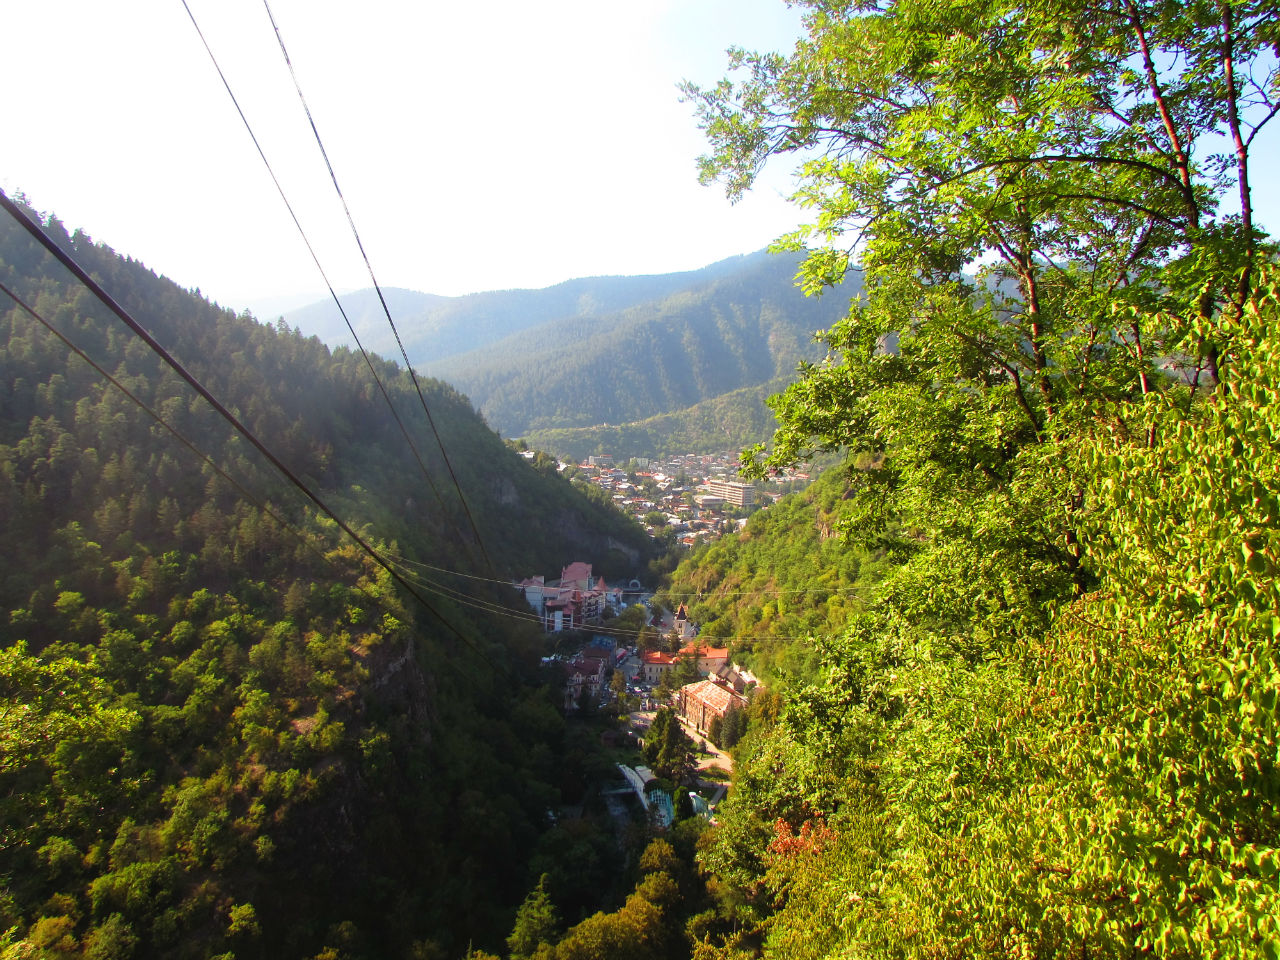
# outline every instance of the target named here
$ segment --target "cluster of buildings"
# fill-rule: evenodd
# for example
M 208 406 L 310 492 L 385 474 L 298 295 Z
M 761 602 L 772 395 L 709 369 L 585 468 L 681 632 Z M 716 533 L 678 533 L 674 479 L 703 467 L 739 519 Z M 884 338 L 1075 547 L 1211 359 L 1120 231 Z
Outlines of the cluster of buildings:
M 579 474 L 611 495 L 616 506 L 646 525 L 652 536 L 670 529 L 680 546 L 691 547 L 737 528 L 739 522 L 725 517 L 725 507 L 748 508 L 756 503 L 755 485 L 735 480 L 738 464 L 728 453 L 671 458 L 661 461 L 638 458 L 628 461 L 631 473 L 615 465 L 612 456 L 592 456 L 577 467 Z M 663 519 L 656 524 L 650 522 L 656 512 Z
M 560 578 L 548 581 L 541 575 L 526 579 L 515 584 L 516 588 L 521 590 L 527 603 L 541 619 L 545 633 L 579 629 L 601 623 L 607 606 L 617 610 L 623 606 L 623 588 L 617 585 L 610 587 L 602 577 L 593 577 L 591 564 L 582 562 L 573 562 L 562 569 Z M 628 590 L 638 590 L 640 585 L 635 580 L 627 584 Z
M 673 701 L 677 711 L 691 727 L 705 736 L 709 734 L 714 720 L 718 717 L 722 722 L 730 711 L 746 707 L 746 691 L 759 683 L 751 672 L 733 664 L 728 647 L 714 647 L 696 640 L 696 629 L 681 606 L 676 615 L 674 629 L 686 642 L 677 652 L 647 651 L 642 655 L 641 664 L 644 680 L 651 685 L 660 683 L 666 675 L 676 670 L 682 661 L 692 662 L 701 680 L 680 686 Z
M 701 680 L 681 686 L 673 699 L 678 713 L 698 732 L 707 736 L 716 717 L 722 721 L 733 710 L 746 707 L 746 691 L 759 681 L 749 672 L 732 663 L 728 647 L 713 647 L 697 640 L 697 629 L 682 604 L 674 615 L 669 631 L 684 643 L 677 652 L 647 651 L 641 657 L 638 678 L 651 687 L 657 685 L 684 661 L 692 662 Z M 562 568 L 560 579 L 547 581 L 543 576 L 530 577 L 516 584 L 548 633 L 582 629 L 603 622 L 605 607 L 622 608 L 624 588 L 620 585 L 609 586 L 602 577 L 594 577 L 591 564 L 579 561 Z M 564 707 L 570 711 L 585 702 L 598 703 L 603 700 L 611 671 L 621 666 L 631 652 L 609 635 L 596 635 L 581 651 L 568 660 L 560 660 L 564 675 Z M 641 587 L 633 580 L 624 587 L 628 593 Z
M 694 660 L 701 680 L 680 687 L 675 695 L 675 709 L 695 730 L 704 735 L 708 734 L 716 717 L 722 721 L 729 712 L 746 707 L 746 691 L 759 683 L 754 675 L 731 662 L 728 648 L 711 647 L 694 642 L 685 645 L 675 654 L 653 651 L 645 653 L 642 660 L 645 679 L 650 683 L 659 683 L 664 675 L 674 670 L 682 659 Z
M 655 538 L 669 529 L 680 546 L 689 548 L 740 527 L 743 520 L 726 516 L 727 508 L 743 510 L 760 503 L 776 501 L 783 493 L 783 488 L 762 487 L 736 479 L 740 465 L 734 453 L 692 454 L 661 459 L 633 458 L 619 461 L 611 455 L 592 455 L 579 465 L 557 461 L 559 472 L 596 485 L 609 494 L 617 507 L 640 521 Z M 792 470 L 776 474 L 777 484 L 790 485 L 809 482 L 809 474 Z M 658 525 L 648 522 L 655 512 L 664 518 Z M 533 460 L 535 452 L 527 449 L 520 455 Z
M 625 585 L 608 585 L 602 577 L 594 577 L 591 564 L 577 561 L 563 567 L 560 578 L 548 581 L 541 575 L 527 578 L 513 585 L 521 591 L 530 607 L 538 616 L 546 633 L 585 629 L 603 622 L 607 607 L 618 612 L 624 605 L 624 592 L 637 592 L 642 588 L 637 581 L 631 580 Z M 608 674 L 627 654 L 626 648 L 620 649 L 614 637 L 597 635 L 573 658 L 563 663 L 565 681 L 564 704 L 566 709 L 573 709 L 586 698 L 596 704 L 602 699 Z

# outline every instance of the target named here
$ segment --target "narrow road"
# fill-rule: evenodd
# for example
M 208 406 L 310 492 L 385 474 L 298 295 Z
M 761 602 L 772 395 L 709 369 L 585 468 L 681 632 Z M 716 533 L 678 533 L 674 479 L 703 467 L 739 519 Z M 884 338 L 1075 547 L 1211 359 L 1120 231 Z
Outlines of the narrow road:
M 700 734 L 682 718 L 677 716 L 683 729 L 697 747 L 705 748 L 705 752 L 698 750 L 695 754 L 697 758 L 697 770 L 703 771 L 713 767 L 718 767 L 730 773 L 733 771 L 733 759 L 731 755 L 721 750 Z M 629 716 L 630 726 L 643 736 L 651 724 L 656 711 L 633 711 Z
M 698 770 L 705 770 L 715 766 L 732 773 L 733 769 L 733 759 L 731 755 L 721 750 L 710 741 L 697 732 L 684 718 L 678 718 L 683 728 L 695 745 L 704 748 L 706 752 L 699 752 Z

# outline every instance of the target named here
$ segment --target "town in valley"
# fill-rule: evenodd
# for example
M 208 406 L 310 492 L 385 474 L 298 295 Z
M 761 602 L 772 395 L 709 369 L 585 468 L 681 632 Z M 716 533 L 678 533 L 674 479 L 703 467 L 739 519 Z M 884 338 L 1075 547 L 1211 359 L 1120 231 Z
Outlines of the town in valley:
M 565 715 L 595 716 L 607 712 L 623 720 L 622 746 L 638 749 L 661 768 L 620 762 L 616 765 L 647 817 L 659 826 L 669 826 L 675 817 L 674 792 L 684 786 L 692 811 L 712 820 L 716 806 L 725 794 L 734 763 L 729 752 L 745 730 L 747 707 L 761 684 L 752 672 L 733 662 L 729 648 L 702 643 L 684 605 L 666 611 L 636 579 L 610 585 L 585 562 L 575 561 L 564 567 L 555 580 L 537 574 L 514 583 L 550 640 L 568 640 L 542 660 L 562 686 Z M 686 752 L 672 761 L 655 743 L 659 726 L 675 723 L 689 743 Z
M 721 452 L 709 454 L 687 454 L 663 458 L 632 457 L 626 458 L 605 454 L 593 455 L 576 464 L 561 460 L 554 461 L 556 470 L 574 482 L 591 487 L 606 495 L 617 509 L 635 518 L 654 539 L 668 546 L 690 549 L 741 528 L 750 514 L 809 484 L 811 477 L 809 470 L 789 470 L 772 477 L 766 482 L 750 482 L 741 480 L 739 454 Z M 520 450 L 521 455 L 531 461 L 548 456 L 526 448 Z

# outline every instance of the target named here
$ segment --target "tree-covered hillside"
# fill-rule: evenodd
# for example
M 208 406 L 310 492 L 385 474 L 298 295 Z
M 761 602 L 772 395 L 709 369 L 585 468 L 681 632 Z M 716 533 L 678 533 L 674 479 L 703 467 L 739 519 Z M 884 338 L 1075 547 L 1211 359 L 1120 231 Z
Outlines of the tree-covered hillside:
M 691 453 L 707 453 L 724 449 L 739 449 L 767 441 L 778 425 L 766 403 L 768 397 L 785 387 L 787 381 L 779 379 L 760 386 L 746 387 L 702 401 L 691 407 L 622 424 L 530 430 L 523 438 L 532 446 L 581 463 L 591 454 L 610 454 L 614 456 L 660 458 Z
M 708 89 L 687 86 L 711 141 L 703 172 L 735 194 L 749 187 L 767 160 L 802 154 L 799 195 L 817 221 L 789 242 L 820 241 L 803 270 L 811 289 L 841 280 L 856 237 L 866 299 L 823 337 L 829 353 L 772 402 L 781 425 L 771 449 L 750 451 L 750 469 L 761 474 L 820 452 L 843 452 L 852 466 L 836 514 L 845 544 L 789 555 L 787 545 L 812 541 L 813 507 L 788 506 L 779 544 L 754 543 L 764 524 L 681 568 L 676 588 L 698 593 L 711 626 L 732 617 L 726 635 L 753 634 L 744 616 L 785 613 L 811 636 L 778 662 L 778 722 L 756 724 L 738 751 L 733 793 L 701 847 L 701 867 L 721 881 L 724 927 L 694 951 L 699 958 L 972 957 L 1280 957 L 1280 492 L 1276 440 L 1280 433 L 1280 300 L 1275 247 L 1253 220 L 1250 183 L 1263 159 L 1254 136 L 1276 113 L 1275 4 L 1228 0 L 1189 7 L 1126 1 L 1079 7 L 1038 0 L 1002 4 L 901 0 L 879 5 L 803 0 L 806 35 L 789 55 L 732 53 L 739 75 Z M 827 588 L 868 555 L 888 560 L 862 605 L 833 613 Z M 789 565 L 809 565 L 820 592 L 808 606 L 780 583 Z M 732 600 L 739 583 L 761 595 Z
M 363 957 L 461 955 L 468 942 L 499 944 L 529 883 L 524 867 L 546 829 L 547 807 L 575 800 L 575 759 L 567 756 L 558 694 L 537 666 L 538 638 L 511 589 L 487 582 L 588 558 L 607 573 L 622 574 L 645 559 L 645 536 L 622 516 L 589 503 L 558 477 L 533 471 L 446 384 L 425 380 L 423 390 L 467 503 L 464 511 L 405 372 L 372 358 L 426 467 L 419 466 L 360 356 L 220 309 L 48 217 L 44 228 L 336 512 L 397 567 L 415 598 L 273 472 L 246 442 L 7 216 L 0 223 L 0 281 L 163 420 L 165 427 L 8 297 L 0 311 L 0 510 L 7 538 L 0 573 L 6 615 L 0 625 L 0 950 L 6 957 L 295 956 Z
M 741 532 L 700 548 L 678 566 L 659 598 L 670 609 L 683 602 L 707 639 L 730 642 L 739 661 L 774 683 L 788 675 L 809 676 L 816 667 L 817 648 L 812 639 L 842 634 L 851 618 L 867 609 L 885 572 L 893 566 L 893 557 L 884 549 L 851 546 L 847 539 L 852 512 L 851 485 L 844 469 L 830 469 L 803 491 L 784 498 L 776 505 L 752 515 Z
M 738 269 L 663 298 L 651 300 L 625 311 L 564 318 L 532 328 L 430 367 L 469 395 L 488 421 L 507 436 L 519 436 L 533 430 L 626 423 L 691 407 L 696 403 L 744 388 L 793 378 L 798 362 L 817 357 L 812 336 L 845 314 L 853 289 L 821 299 L 805 298 L 794 283 L 798 260 L 792 255 L 773 256 L 761 253 L 744 259 Z

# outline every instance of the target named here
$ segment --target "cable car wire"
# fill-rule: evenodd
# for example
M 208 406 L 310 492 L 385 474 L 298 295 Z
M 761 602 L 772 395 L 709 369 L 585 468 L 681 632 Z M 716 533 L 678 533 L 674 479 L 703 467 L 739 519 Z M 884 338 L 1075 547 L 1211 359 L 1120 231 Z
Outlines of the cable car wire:
M 167 365 L 184 380 L 239 434 L 247 440 L 296 488 L 313 503 L 450 631 L 492 665 L 492 660 L 469 638 L 420 593 L 398 570 L 331 508 L 286 465 L 233 413 L 220 401 L 161 344 L 119 303 L 43 230 L 39 224 L 0 190 L 0 204 L 17 222 L 86 287 Z
M 443 499 L 433 479 L 394 404 L 367 351 L 364 347 L 313 246 L 241 106 L 210 46 L 186 1 L 181 1 L 218 75 L 285 206 L 325 285 L 380 391 L 442 511 L 447 512 Z
M 282 36 L 268 2 L 264 0 L 264 5 L 285 61 L 323 159 L 380 302 L 416 390 L 447 469 L 479 547 L 492 573 L 494 568 L 432 415 L 380 285 L 377 280 L 368 256 L 314 120 Z

